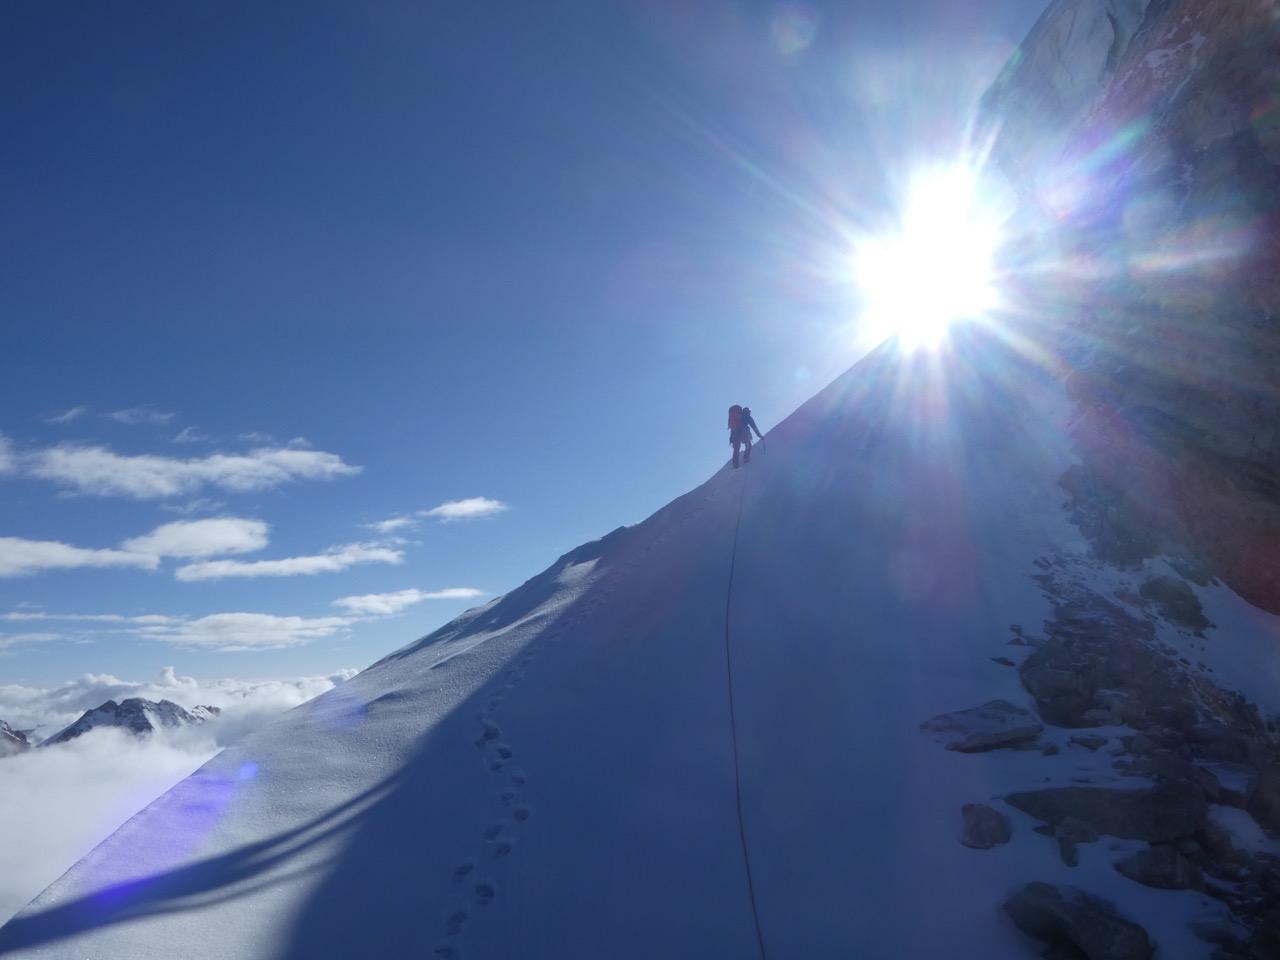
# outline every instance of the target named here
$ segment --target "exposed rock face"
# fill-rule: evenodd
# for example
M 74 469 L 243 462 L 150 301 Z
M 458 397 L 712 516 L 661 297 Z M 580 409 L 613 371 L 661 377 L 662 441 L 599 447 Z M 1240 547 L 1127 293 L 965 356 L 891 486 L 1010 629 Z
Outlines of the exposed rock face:
M 44 742 L 41 746 L 66 742 L 99 727 L 113 727 L 123 729 L 137 736 L 144 736 L 161 729 L 171 729 L 203 722 L 221 712 L 215 707 L 197 707 L 192 713 L 168 699 L 155 702 L 140 698 L 130 698 L 118 703 L 112 699 L 81 716 L 77 721 Z
M 1231 642 L 1229 635 L 1205 634 L 1196 621 L 1202 613 L 1188 582 L 1200 582 L 1197 563 L 1168 562 L 1178 576 L 1149 576 L 1137 586 L 1104 596 L 1088 585 L 1089 571 L 1113 565 L 1096 554 L 1085 563 L 1076 558 L 1041 558 L 1035 578 L 1054 605 L 1054 616 L 1043 623 L 1043 639 L 1015 624 L 1012 645 L 1031 649 L 1017 670 L 1045 725 L 1034 741 L 1012 740 L 1003 746 L 1040 746 L 1041 739 L 1055 739 L 1053 728 L 1120 727 L 1132 732 L 1073 733 L 1065 738 L 1067 750 L 1111 757 L 1110 772 L 1099 777 L 1007 794 L 1002 801 L 1042 822 L 1031 830 L 1056 844 L 1062 862 L 1070 868 L 1080 864 L 1080 847 L 1112 837 L 1146 842 L 1145 848 L 1112 858 L 1113 867 L 1130 880 L 1158 890 L 1195 890 L 1221 901 L 1232 918 L 1203 932 L 1204 940 L 1221 945 L 1215 960 L 1255 960 L 1266 955 L 1273 905 L 1280 901 L 1280 858 L 1238 846 L 1224 822 L 1280 836 L 1280 727 L 1237 693 L 1222 689 L 1159 638 L 1171 631 L 1209 643 Z M 928 720 L 921 728 L 949 747 L 1003 715 L 1011 728 L 1033 729 L 1006 700 Z M 966 829 L 961 842 L 978 850 L 991 849 L 1001 835 L 998 811 L 978 802 L 962 806 Z M 1053 943 L 1047 956 L 1079 958 L 1086 951 L 1056 926 L 1041 936 Z M 1114 786 L 1116 773 L 1133 784 L 1126 789 Z M 1047 755 L 1060 752 L 1052 742 L 1040 750 Z M 1239 811 L 1222 819 L 1226 807 Z
M 1019 928 L 1028 934 L 1056 946 L 1070 947 L 1089 960 L 1146 960 L 1153 955 L 1153 948 L 1145 929 L 1118 915 L 1110 904 L 1081 890 L 1038 882 L 1028 884 L 1005 902 L 1004 909 Z
M 1155 844 L 1116 863 L 1115 868 L 1126 876 L 1147 886 L 1165 889 L 1200 889 L 1204 884 L 1199 866 L 1170 844 Z
M 944 740 L 947 749 L 962 752 L 977 752 L 1030 743 L 1043 731 L 1043 724 L 1029 711 L 1002 700 L 996 700 L 971 709 L 938 716 L 921 724 L 921 729 Z
M 985 850 L 1008 842 L 1011 837 L 1011 826 L 1007 816 L 984 804 L 971 803 L 963 805 L 962 812 L 964 823 L 961 842 L 970 848 Z
M 1280 164 L 1280 18 L 1275 0 L 1057 0 L 985 98 L 986 119 L 998 132 L 993 154 L 1024 195 L 1018 265 L 1038 267 L 1019 307 L 1059 335 L 1072 369 L 1067 383 L 1079 407 L 1073 430 L 1083 464 L 1063 481 L 1077 504 L 1077 520 L 1119 563 L 1167 552 L 1204 557 L 1215 574 L 1247 599 L 1271 612 L 1280 612 Z
M 1058 727 L 1085 727 L 1129 723 L 1157 712 L 1167 721 L 1179 719 L 1188 726 L 1196 720 L 1187 686 L 1168 670 L 1164 657 L 1149 645 L 1155 632 L 1150 622 L 1101 597 L 1093 597 L 1086 602 L 1066 603 L 1056 608 L 1054 619 L 1044 624 L 1049 639 L 1021 664 L 1020 673 L 1024 687 L 1034 696 L 1042 719 Z M 1049 577 L 1042 577 L 1040 582 L 1048 584 Z
M 1158 843 L 1190 837 L 1203 827 L 1208 814 L 1208 805 L 1201 790 L 1185 780 L 1138 790 L 1077 786 L 1063 787 L 1009 794 L 1005 799 L 1010 804 L 1051 825 L 1061 824 L 1070 818 L 1086 824 L 1099 834 Z
M 0 757 L 10 756 L 28 750 L 31 745 L 24 733 L 13 728 L 6 721 L 0 721 Z
M 1038 162 L 1054 148 L 1064 145 L 1060 137 L 1070 130 L 1096 98 L 1128 46 L 1151 0 L 1053 0 L 985 97 L 984 109 L 1000 118 L 1001 133 L 995 149 L 998 161 L 1020 181 L 1033 176 Z

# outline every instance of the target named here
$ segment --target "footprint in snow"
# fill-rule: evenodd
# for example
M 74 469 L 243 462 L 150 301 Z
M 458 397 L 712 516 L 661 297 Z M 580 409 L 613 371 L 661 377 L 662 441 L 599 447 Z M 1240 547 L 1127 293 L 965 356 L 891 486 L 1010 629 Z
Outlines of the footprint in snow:
M 517 806 L 513 812 L 513 816 L 516 821 L 522 822 L 527 820 L 531 813 L 531 809 L 526 806 Z
M 475 742 L 476 746 L 482 748 L 500 736 L 500 730 L 497 725 L 488 720 L 486 716 L 481 715 L 480 720 L 483 725 L 483 731 L 480 737 Z
M 476 865 L 474 861 L 467 860 L 454 869 L 454 877 L 456 881 L 462 881 L 473 871 Z
M 496 894 L 496 887 L 492 880 L 485 880 L 478 883 L 474 889 L 475 900 L 482 905 L 490 903 L 494 898 Z
M 469 916 L 468 911 L 464 908 L 456 908 L 450 912 L 446 918 L 446 932 L 448 936 L 455 936 L 460 933 L 462 928 Z

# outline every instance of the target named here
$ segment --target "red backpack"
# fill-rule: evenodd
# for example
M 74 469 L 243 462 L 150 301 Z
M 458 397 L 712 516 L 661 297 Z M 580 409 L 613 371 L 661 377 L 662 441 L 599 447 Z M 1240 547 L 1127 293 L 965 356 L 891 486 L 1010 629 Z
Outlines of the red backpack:
M 735 404 L 730 407 L 728 413 L 728 429 L 737 429 L 741 426 L 742 410 L 742 406 Z

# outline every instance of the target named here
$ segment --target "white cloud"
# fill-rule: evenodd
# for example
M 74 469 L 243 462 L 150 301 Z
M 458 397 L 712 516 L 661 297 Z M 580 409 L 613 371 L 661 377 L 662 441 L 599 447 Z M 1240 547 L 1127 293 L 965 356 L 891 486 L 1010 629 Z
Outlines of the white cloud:
M 175 572 L 176 578 L 183 581 L 194 581 L 229 578 L 282 577 L 342 571 L 354 565 L 373 562 L 397 564 L 403 561 L 403 551 L 376 544 L 355 543 L 334 548 L 322 554 L 271 560 L 250 561 L 222 560 L 209 561 L 181 566 Z
M 5 435 L 0 434 L 0 474 L 11 472 L 16 469 L 16 463 L 15 458 L 12 452 L 12 447 L 11 443 Z
M 118 550 L 81 548 L 54 541 L 36 541 L 10 537 L 0 537 L 0 578 L 31 575 L 41 571 L 56 569 L 123 567 L 137 567 L 154 570 L 158 563 L 157 556 Z
M 0 614 L 0 621 L 62 621 L 147 624 L 170 622 L 172 618 L 159 615 L 148 615 L 129 617 L 117 614 L 57 614 L 40 611 L 13 611 L 8 613 Z
M 191 521 L 177 521 L 160 526 L 148 534 L 124 542 L 121 546 L 125 551 L 162 557 L 175 557 L 190 558 L 251 552 L 267 546 L 269 526 L 263 521 L 232 517 L 222 517 Z
M 207 442 L 209 438 L 201 434 L 193 427 L 187 426 L 182 429 L 172 440 L 176 443 L 188 443 Z
M 111 412 L 105 414 L 106 418 L 120 423 L 132 425 L 143 424 L 164 425 L 175 419 L 176 414 L 160 412 L 147 405 L 140 405 L 135 407 Z
M 344 630 L 352 622 L 346 617 L 309 618 L 237 612 L 208 615 L 199 619 L 143 628 L 140 632 L 145 638 L 187 648 L 214 649 L 224 651 L 249 651 L 300 646 Z
M 474 497 L 456 501 L 450 501 L 433 508 L 420 512 L 422 516 L 433 517 L 445 522 L 491 515 L 507 510 L 507 505 L 498 500 L 482 497 Z
M 219 501 L 206 498 L 197 498 L 185 503 L 168 503 L 159 505 L 161 509 L 167 512 L 185 515 L 214 513 L 225 509 L 227 505 L 224 501 Z
M 79 419 L 85 415 L 88 411 L 88 407 L 84 406 L 75 406 L 56 414 L 53 414 L 45 418 L 45 422 L 52 424 L 58 424 L 71 422 Z
M 62 639 L 63 635 L 58 633 L 44 632 L 27 632 L 29 633 L 10 634 L 0 633 L 0 651 L 8 650 L 21 645 L 46 642 Z
M 0 924 L 8 919 L 143 806 L 156 798 L 217 753 L 217 747 L 206 739 L 201 750 L 171 745 L 165 740 L 140 741 L 121 731 L 103 730 L 50 749 L 36 750 L 3 759 L 5 789 L 0 792 Z M 57 830 L 31 829 L 37 823 L 57 823 Z
M 345 668 L 323 677 L 310 677 L 293 680 L 249 681 L 230 679 L 206 681 L 178 674 L 174 667 L 166 666 L 151 680 L 126 680 L 107 674 L 85 674 L 52 689 L 0 684 L 0 718 L 20 730 L 36 732 L 37 739 L 47 739 L 80 717 L 84 712 L 112 699 L 119 701 L 132 697 L 141 697 L 152 700 L 169 699 L 189 709 L 202 705 L 216 706 L 223 711 L 217 722 L 216 740 L 223 747 L 247 731 L 246 718 L 260 722 L 264 716 L 285 711 L 327 690 L 357 673 L 354 669 Z M 224 721 L 234 719 L 229 733 Z
M 300 448 L 258 448 L 246 454 L 216 454 L 201 458 L 180 459 L 153 455 L 120 455 L 103 446 L 64 444 L 28 455 L 25 459 L 27 471 L 33 476 L 66 486 L 78 493 L 105 496 L 115 495 L 141 499 L 165 498 L 194 493 L 207 485 L 238 492 L 268 489 L 290 481 L 331 479 L 358 473 L 362 468 L 347 464 L 335 454 Z
M 357 671 L 343 668 L 328 676 L 282 681 L 252 682 L 237 680 L 198 681 L 166 667 L 154 681 L 127 681 L 107 675 L 87 675 L 51 690 L 0 684 L 0 718 L 21 730 L 39 729 L 42 737 L 52 735 L 104 700 L 139 696 L 154 700 L 170 699 L 189 709 L 200 704 L 221 707 L 219 717 L 175 736 L 160 735 L 141 740 L 116 731 L 98 731 L 59 745 L 2 759 L 5 790 L 0 791 L 0 925 L 140 808 L 188 775 L 222 748 L 261 726 L 264 722 L 349 679 Z M 36 823 L 57 823 L 58 830 L 32 830 Z
M 366 528 L 371 529 L 381 534 L 386 535 L 390 534 L 402 529 L 414 526 L 419 522 L 414 517 L 395 517 L 386 520 L 365 524 Z
M 343 608 L 353 615 L 362 616 L 394 616 L 410 606 L 426 600 L 451 599 L 468 599 L 481 596 L 483 592 L 470 588 L 450 588 L 442 591 L 427 592 L 416 589 L 408 589 L 389 593 L 352 596 L 346 597 L 333 601 L 333 605 Z

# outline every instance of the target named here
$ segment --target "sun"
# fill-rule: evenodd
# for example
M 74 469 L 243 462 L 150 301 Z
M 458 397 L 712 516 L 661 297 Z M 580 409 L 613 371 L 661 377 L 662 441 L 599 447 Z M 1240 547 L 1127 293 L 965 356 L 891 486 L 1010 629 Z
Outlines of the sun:
M 954 323 L 984 316 L 997 305 L 993 260 L 999 238 L 999 224 L 976 196 L 976 179 L 966 167 L 958 166 L 915 179 L 896 231 L 886 235 L 870 237 L 857 244 L 854 255 L 854 275 L 865 307 L 862 319 L 865 334 L 872 343 L 895 337 L 905 349 L 939 346 Z

